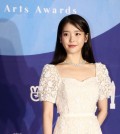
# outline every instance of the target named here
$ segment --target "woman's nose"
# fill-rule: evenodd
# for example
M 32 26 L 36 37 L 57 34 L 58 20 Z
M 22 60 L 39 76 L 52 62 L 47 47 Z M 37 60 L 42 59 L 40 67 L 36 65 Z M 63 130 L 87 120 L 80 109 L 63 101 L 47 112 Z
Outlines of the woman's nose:
M 70 38 L 70 42 L 74 42 L 74 40 L 75 40 L 73 35 L 71 35 Z

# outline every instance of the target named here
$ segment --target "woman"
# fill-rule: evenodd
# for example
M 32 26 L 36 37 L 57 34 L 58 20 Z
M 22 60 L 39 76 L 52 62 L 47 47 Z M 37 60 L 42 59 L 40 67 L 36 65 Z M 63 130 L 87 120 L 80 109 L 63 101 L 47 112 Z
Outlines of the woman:
M 40 100 L 43 101 L 43 128 L 44 134 L 52 134 L 53 109 L 54 103 L 55 103 L 57 107 L 57 111 L 59 114 L 55 127 L 53 134 L 103 134 L 100 127 L 104 121 L 107 115 L 107 109 L 108 105 L 107 103 L 107 99 L 110 95 L 112 89 L 111 86 L 111 81 L 109 76 L 108 71 L 105 65 L 101 63 L 95 63 L 95 62 L 91 46 L 91 39 L 89 26 L 85 19 L 78 15 L 73 14 L 65 17 L 60 21 L 58 28 L 56 46 L 54 56 L 51 64 L 46 64 L 43 69 L 40 81 L 40 93 Z M 96 117 L 95 113 L 98 107 L 98 113 Z

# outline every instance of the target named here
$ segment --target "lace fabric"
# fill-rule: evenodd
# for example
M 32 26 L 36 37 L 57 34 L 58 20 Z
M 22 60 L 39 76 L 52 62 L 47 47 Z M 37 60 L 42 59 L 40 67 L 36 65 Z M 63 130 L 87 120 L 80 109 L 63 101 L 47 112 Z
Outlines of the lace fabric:
M 99 100 L 103 100 L 105 98 L 109 98 L 111 94 L 113 86 L 112 85 L 112 84 L 109 74 L 108 70 L 104 64 L 97 63 L 99 64 L 97 64 L 98 68 L 97 74 L 98 80 L 98 84 L 100 91 L 99 96 Z
M 40 100 L 43 101 L 50 101 L 54 103 L 55 103 L 56 95 L 57 95 L 57 91 L 59 87 L 60 80 L 59 76 L 60 77 L 54 66 L 55 65 L 46 64 L 43 69 L 41 77 L 39 87 L 39 89 L 40 93 L 39 91 Z M 111 83 L 111 79 L 110 79 L 108 71 L 105 65 L 100 63 L 96 63 L 96 75 L 98 79 L 98 84 L 100 92 L 99 95 L 99 100 L 101 100 L 105 98 L 109 98 L 111 94 L 112 88 Z
M 59 87 L 59 79 L 58 75 L 52 65 L 50 65 L 46 64 L 43 69 L 40 80 L 39 87 L 39 95 L 40 101 L 49 101 L 53 103 L 55 103 L 56 98 L 57 94 L 57 91 Z
M 57 111 L 60 115 L 57 120 L 56 126 L 55 127 L 54 134 L 102 134 L 100 126 L 96 117 L 95 114 L 97 107 L 96 103 L 97 104 L 98 100 L 101 100 L 110 96 L 112 88 L 111 85 L 111 81 L 106 66 L 100 63 L 96 63 L 96 77 L 92 77 L 83 81 L 79 81 L 75 79 L 71 78 L 61 78 L 55 66 L 54 65 L 46 64 L 43 69 L 40 81 L 39 89 L 39 93 L 40 101 L 48 101 L 54 103 L 56 103 L 57 109 Z M 73 116 L 70 115 L 75 115 Z M 91 116 L 88 115 L 93 115 Z

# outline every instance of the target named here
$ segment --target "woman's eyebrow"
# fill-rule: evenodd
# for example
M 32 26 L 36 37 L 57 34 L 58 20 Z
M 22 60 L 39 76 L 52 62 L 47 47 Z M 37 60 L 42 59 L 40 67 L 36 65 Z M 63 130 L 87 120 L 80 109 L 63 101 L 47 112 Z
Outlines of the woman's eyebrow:
M 71 31 L 63 30 L 65 31 L 61 31 L 64 32 L 69 32 Z
M 80 30 L 76 30 L 73 32 L 83 32 Z
M 84 32 L 81 30 L 76 30 L 73 32 Z M 64 32 L 71 32 L 67 30 L 63 30 L 65 31 L 61 31 Z

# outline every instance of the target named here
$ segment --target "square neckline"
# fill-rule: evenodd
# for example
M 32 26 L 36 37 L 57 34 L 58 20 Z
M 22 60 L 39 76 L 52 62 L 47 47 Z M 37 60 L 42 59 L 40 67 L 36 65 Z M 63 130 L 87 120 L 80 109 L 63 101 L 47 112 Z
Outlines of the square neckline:
M 56 66 L 57 65 L 53 65 L 57 73 L 61 80 L 66 79 L 72 79 L 82 83 L 83 82 L 89 81 L 90 80 L 98 78 L 97 77 L 97 64 L 95 63 L 94 62 L 95 66 L 95 76 L 88 77 L 82 80 L 76 79 L 78 78 L 70 77 L 62 77 L 59 72 Z

